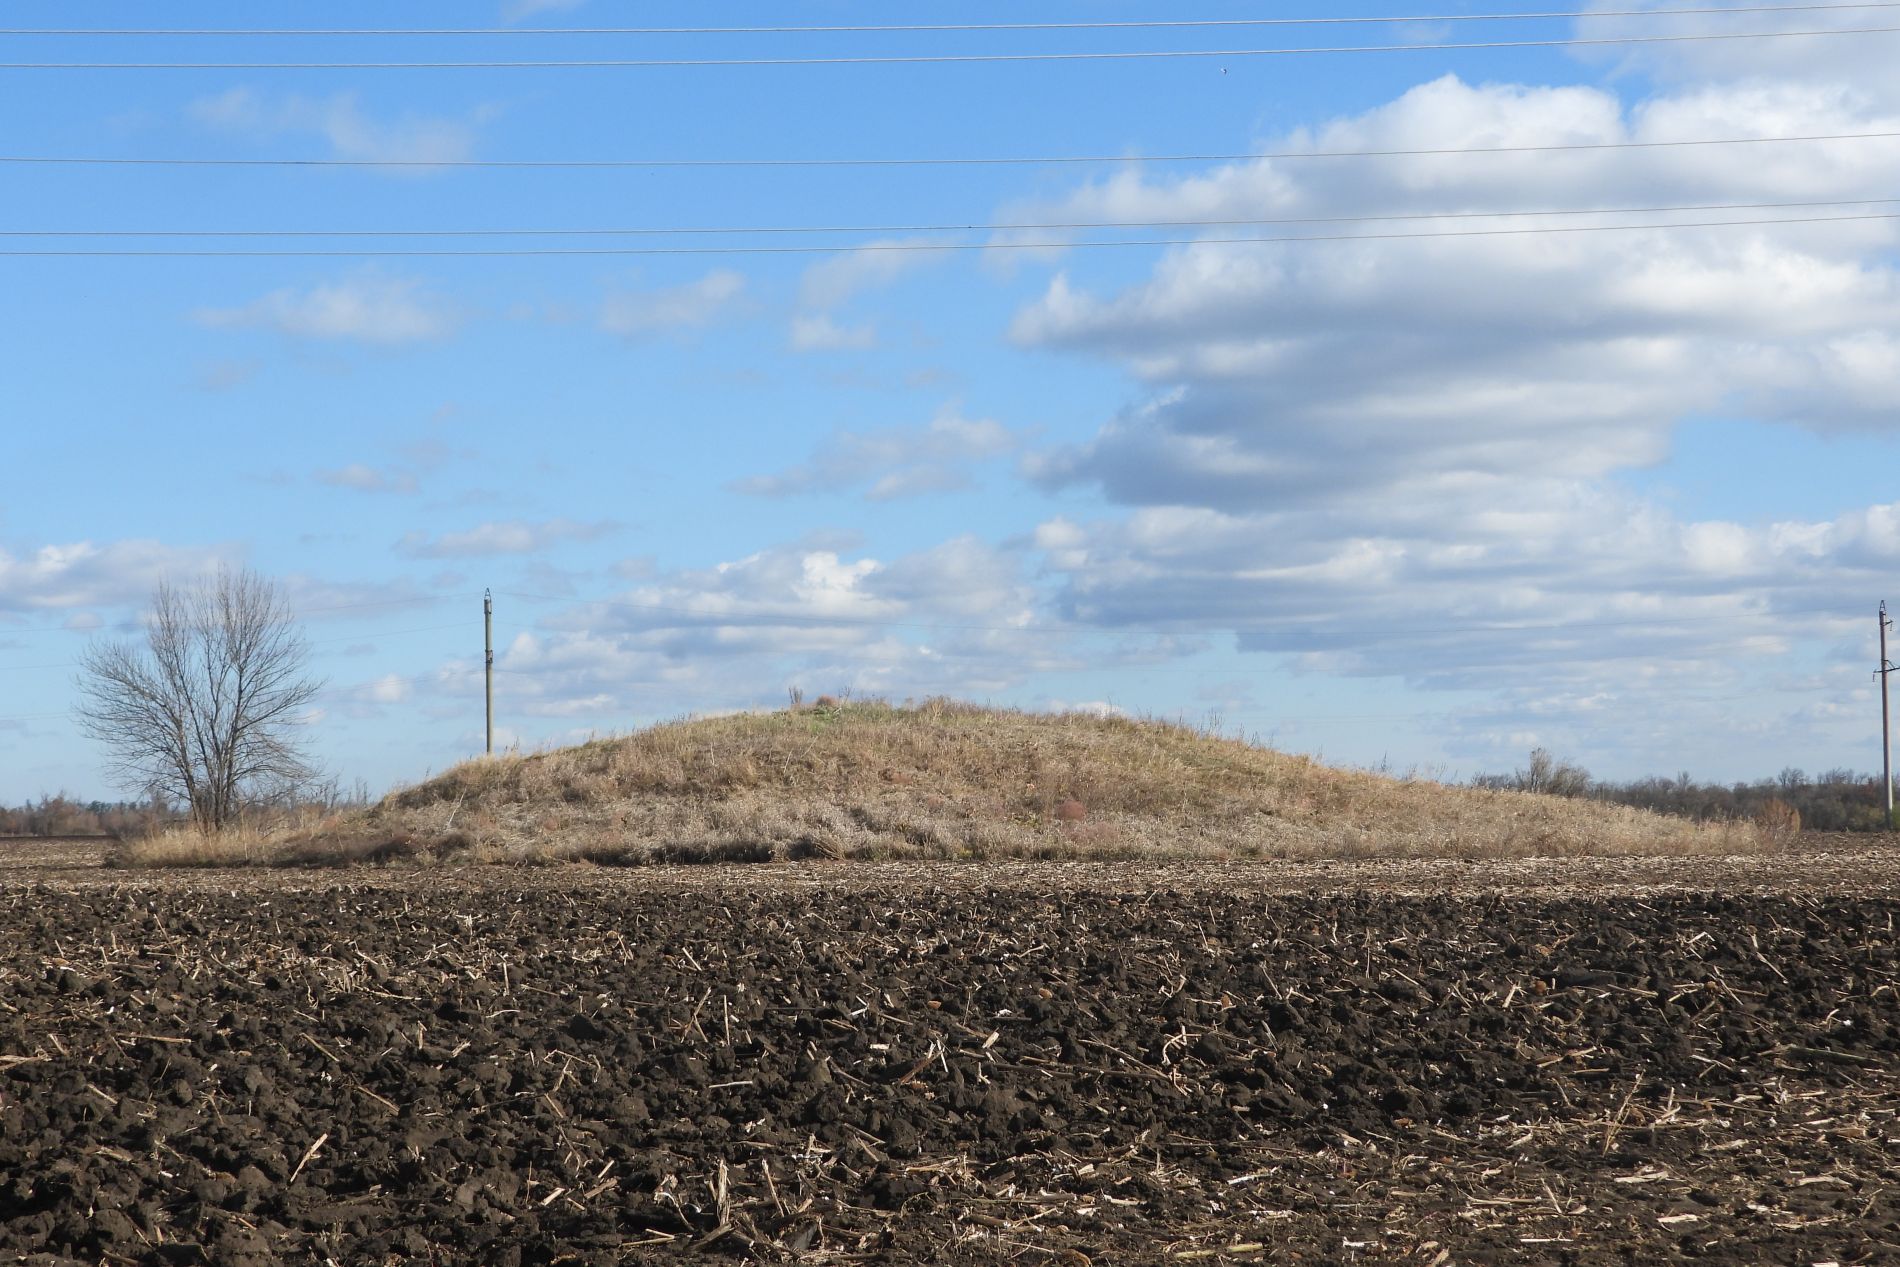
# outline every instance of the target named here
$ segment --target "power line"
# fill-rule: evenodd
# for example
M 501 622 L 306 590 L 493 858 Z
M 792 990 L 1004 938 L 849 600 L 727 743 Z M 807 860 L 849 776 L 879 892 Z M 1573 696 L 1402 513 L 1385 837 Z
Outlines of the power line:
M 334 250 L 282 249 L 118 248 L 0 248 L 0 257 L 81 258 L 439 258 L 694 256 L 723 255 L 790 255 L 1028 250 L 1177 246 L 1248 245 L 1477 238 L 1481 237 L 1652 231 L 1736 227 L 1884 221 L 1900 220 L 1900 212 L 1833 216 L 1766 218 L 1645 224 L 1541 226 L 1537 227 L 1389 233 L 1090 240 L 1063 242 L 925 242 L 774 246 L 718 245 L 675 247 L 541 247 L 454 249 L 353 248 Z
M 1146 61 L 1223 58 L 1249 58 L 1401 52 L 1503 50 L 1557 47 L 1583 47 L 1844 36 L 1900 32 L 1900 25 L 1765 32 L 1740 32 L 1372 45 L 1173 50 L 1085 51 L 958 54 L 913 54 L 801 57 L 661 58 L 552 60 L 224 62 L 0 62 L 3 70 L 436 70 L 720 68 L 822 66 Z
M 363 237 L 418 238 L 781 235 L 854 233 L 1002 232 L 1328 224 L 1672 213 L 1888 205 L 1900 203 L 1900 197 L 1766 202 L 1686 204 L 1623 207 L 1441 212 L 1402 212 L 1331 216 L 1248 218 L 999 223 L 772 226 L 493 228 L 421 229 L 0 229 L 0 238 L 90 238 L 119 237 L 185 238 L 340 238 Z
M 302 608 L 292 613 L 298 619 L 337 612 L 400 606 L 421 606 L 467 601 L 466 596 L 420 596 Z M 93 630 L 74 628 L 67 624 L 24 626 L 16 626 L 0 623 L 0 639 L 25 634 L 58 633 L 87 633 Z
M 505 591 L 508 597 L 541 602 L 575 602 L 581 605 L 689 615 L 701 623 L 771 627 L 803 622 L 817 626 L 1074 635 L 1143 634 L 1153 636 L 1205 631 L 1129 627 L 1017 626 L 922 623 L 787 613 L 716 613 L 674 605 L 588 599 Z M 1425 634 L 1546 632 L 1579 629 L 1632 628 L 1703 623 L 1707 615 L 1687 617 L 1654 617 L 1606 621 L 1498 624 L 1399 630 L 1361 643 Z M 347 686 L 325 687 L 317 698 L 348 699 L 376 690 L 432 683 L 474 685 L 475 668 L 455 662 L 417 675 L 388 675 Z M 1819 614 L 1847 619 L 1852 614 L 1837 606 L 1744 613 L 1760 619 Z M 505 679 L 545 678 L 578 670 L 556 664 L 513 670 L 501 664 Z M 1396 717 L 1400 714 L 1279 715 L 1282 720 L 1326 721 Z M 1266 631 L 1234 628 L 1212 631 L 1261 636 L 1295 636 L 1328 631 L 1309 629 Z M 68 712 L 0 717 L 0 724 L 63 719 Z M 936 652 L 932 659 L 986 659 L 983 655 Z M 1244 673 L 1243 669 L 1223 667 L 1196 671 L 1215 675 Z M 1140 667 L 1132 671 L 1149 674 L 1171 671 L 1160 667 Z M 1223 710 L 1251 715 L 1255 710 Z M 397 632 L 431 632 L 434 628 Z
M 0 155 L 0 164 L 79 166 L 392 169 L 576 169 L 717 169 L 934 167 L 1065 165 L 1120 165 L 1334 159 L 1359 159 L 1636 150 L 1739 145 L 1762 145 L 1893 139 L 1900 138 L 1900 130 L 1850 133 L 1469 147 L 1400 148 L 1365 150 L 1301 150 L 1141 155 L 974 156 L 873 158 L 549 159 L 540 160 L 448 159 L 144 157 L 38 155 Z
M 588 599 L 503 591 L 505 596 L 533 602 L 557 602 L 691 616 L 696 624 L 725 624 L 767 627 L 777 624 L 802 623 L 819 627 L 831 626 L 973 632 L 1060 634 L 1127 634 L 1165 636 L 1208 631 L 1147 626 L 1042 626 L 947 624 L 776 612 L 715 612 L 672 604 L 652 604 L 600 599 Z M 1660 616 L 1609 620 L 1423 627 L 1402 626 L 1374 636 L 1356 635 L 1356 645 L 1372 645 L 1406 638 L 1468 634 L 1546 632 L 1699 624 L 1711 618 L 1705 615 L 1675 617 Z M 374 640 L 467 628 L 467 622 L 457 622 L 390 631 L 373 630 L 309 641 L 311 646 Z M 1313 625 L 1272 629 L 1219 629 L 1252 637 L 1296 638 L 1327 637 L 1336 631 Z M 1741 614 L 1767 618 L 1814 615 L 1848 618 L 1857 614 L 1836 605 Z M 0 665 L 0 672 L 80 667 L 77 661 L 30 665 Z M 525 626 L 504 626 L 502 632 L 533 632 Z M 1244 670 L 1223 668 L 1193 671 L 1211 673 L 1240 672 Z M 936 652 L 938 658 L 985 658 Z M 435 676 L 433 672 L 409 680 L 419 681 Z M 1149 667 L 1144 672 L 1165 671 Z
M 417 606 L 466 601 L 466 597 L 453 595 L 425 596 L 418 595 L 404 598 L 395 598 L 300 609 L 293 614 L 299 617 L 343 611 L 399 606 Z
M 894 33 L 1019 32 L 1099 30 L 1293 27 L 1570 20 L 1615 17 L 1725 16 L 1741 14 L 1835 12 L 1900 8 L 1900 0 L 1867 0 L 1851 3 L 1785 4 L 1711 8 L 1684 7 L 1643 9 L 1451 14 L 1046 22 L 985 22 L 929 24 L 773 25 L 724 26 L 409 28 L 0 28 L 0 36 L 241 38 L 256 37 L 539 37 Z
M 1150 636 L 1210 632 L 1205 630 L 1126 626 L 1108 627 L 989 625 L 906 622 L 879 619 L 775 612 L 740 613 L 711 611 L 672 604 L 639 603 L 620 600 L 586 599 L 513 591 L 498 591 L 505 596 L 531 602 L 570 603 L 584 607 L 601 607 L 692 616 L 696 624 L 768 626 L 803 623 L 824 626 L 940 630 L 963 632 L 1034 633 L 1073 635 L 1081 633 L 1130 633 Z M 1564 631 L 1575 629 L 1629 628 L 1703 623 L 1711 618 L 1704 614 L 1695 616 L 1634 618 L 1604 621 L 1494 624 L 1431 628 L 1400 628 L 1371 641 L 1422 635 Z M 1805 615 L 1826 615 L 1845 618 L 1851 614 L 1841 606 L 1827 606 L 1740 614 L 1769 618 Z M 1253 636 L 1301 636 L 1331 632 L 1310 627 L 1257 630 L 1224 627 L 1211 632 L 1237 632 Z
M 1325 723 L 1418 720 L 1454 720 L 1458 715 L 1445 711 L 1423 711 L 1396 713 L 1285 714 L 1264 705 L 1247 708 L 1224 708 L 1217 705 L 1201 711 L 1226 718 L 1261 717 L 1282 722 L 1318 724 Z M 1759 699 L 1760 692 L 1729 696 L 1697 698 L 1686 702 L 1699 705 Z M 1462 720 L 1476 722 L 1503 722 L 1510 719 L 1510 713 L 1490 712 L 1466 712 Z M 49 713 L 19 717 L 0 717 L 0 723 L 65 719 L 68 713 Z M 370 701 L 383 704 L 400 703 L 406 701 Z M 414 685 L 414 681 L 403 679 L 401 684 Z
M 452 624 L 443 624 L 399 630 L 377 631 L 363 631 L 329 638 L 306 640 L 308 646 L 325 646 L 340 643 L 356 643 L 381 640 L 427 632 L 436 632 L 466 628 L 466 622 L 456 622 Z M 66 661 L 28 665 L 0 665 L 0 673 L 61 669 L 82 667 L 82 661 Z

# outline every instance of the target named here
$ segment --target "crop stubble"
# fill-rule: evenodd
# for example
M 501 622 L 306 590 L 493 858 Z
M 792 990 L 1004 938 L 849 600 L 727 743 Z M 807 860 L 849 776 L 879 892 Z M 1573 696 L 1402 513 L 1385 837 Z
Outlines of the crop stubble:
M 1851 865 L 1824 884 L 1710 885 L 1630 879 L 1601 892 L 1601 866 L 1503 869 L 1321 868 L 1026 866 L 342 875 L 137 877 L 27 870 L 0 888 L 0 1258 L 47 1262 L 627 1263 L 706 1255 L 812 1262 L 1374 1262 L 1891 1261 L 1900 1251 L 1896 901 L 1889 882 L 1850 883 Z

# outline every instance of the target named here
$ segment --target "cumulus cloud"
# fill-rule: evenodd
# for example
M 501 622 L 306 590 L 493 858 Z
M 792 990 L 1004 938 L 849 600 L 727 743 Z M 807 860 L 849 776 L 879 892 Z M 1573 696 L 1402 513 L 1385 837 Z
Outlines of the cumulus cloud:
M 1018 556 L 967 536 L 891 560 L 859 555 L 816 541 L 784 545 L 707 567 L 659 572 L 609 601 L 571 604 L 503 651 L 504 683 L 524 712 L 551 718 L 639 709 L 645 714 L 782 705 L 786 686 L 902 696 L 941 693 L 974 696 L 1010 689 L 1035 673 L 1082 665 L 1051 626 Z
M 1033 627 L 1047 619 L 1037 592 L 1024 575 L 1022 561 L 1012 553 L 999 550 L 966 533 L 929 548 L 899 557 L 876 570 L 868 581 L 870 589 L 886 601 L 903 604 L 907 612 L 929 611 L 974 616 L 993 628 L 987 632 L 1006 632 Z
M 1587 38 L 1703 35 L 1713 31 L 1790 30 L 1842 33 L 1819 37 L 1690 41 L 1577 50 L 1584 62 L 1641 71 L 1673 84 L 1707 81 L 1792 80 L 1832 84 L 1840 91 L 1900 104 L 1900 85 L 1893 76 L 1892 34 L 1860 34 L 1871 28 L 1878 32 L 1893 25 L 1880 10 L 1808 11 L 1781 15 L 1782 22 L 1745 17 L 1712 20 L 1706 10 L 1727 7 L 1715 4 L 1680 5 L 1674 0 L 1642 0 L 1628 5 L 1619 0 L 1594 0 L 1583 8 L 1593 14 L 1577 23 L 1577 34 Z M 1644 15 L 1645 10 L 1675 11 Z
M 412 692 L 412 685 L 408 680 L 394 674 L 388 674 L 367 683 L 361 693 L 369 701 L 379 704 L 390 704 L 402 702 L 409 698 Z
M 1378 509 L 1399 495 L 1436 487 L 1508 499 L 1525 480 L 1586 481 L 1663 460 L 1674 425 L 1690 417 L 1740 414 L 1822 430 L 1889 426 L 1900 409 L 1900 278 L 1884 255 L 1900 238 L 1890 222 L 1184 248 L 1168 252 L 1143 282 L 1103 294 L 1061 274 L 1015 319 L 1014 338 L 1028 346 L 1109 358 L 1144 386 L 1138 399 L 1084 442 L 1031 455 L 1025 470 L 1047 486 L 1091 485 L 1124 505 L 1200 507 L 1238 515 L 1292 507 Z M 1230 218 L 1326 215 L 1351 207 L 1457 213 L 1524 205 L 1528 188 L 1542 207 L 1637 206 L 1754 198 L 1777 189 L 1825 189 L 1860 197 L 1900 175 L 1900 154 L 1811 147 L 1772 153 L 1619 151 L 1345 165 L 1254 162 L 1180 180 L 1128 172 L 1083 187 L 1061 205 L 1062 214 L 1131 218 Z M 1330 149 L 1611 142 L 1679 135 L 1681 100 L 1658 98 L 1626 121 L 1614 95 L 1588 88 L 1474 87 L 1448 77 L 1410 91 L 1394 103 L 1287 143 Z M 1737 89 L 1756 114 L 1769 98 L 1799 128 L 1824 133 L 1900 124 L 1900 118 L 1847 117 L 1840 102 L 1796 86 Z
M 459 450 L 436 437 L 426 437 L 396 447 L 402 461 L 391 464 L 349 463 L 338 467 L 317 469 L 312 476 L 318 484 L 372 494 L 414 495 L 420 491 L 423 477 L 455 460 L 476 456 L 473 450 Z
M 0 547 L 0 615 L 25 613 L 32 610 L 144 604 L 159 581 L 193 576 L 230 559 L 221 551 L 207 548 L 179 547 L 146 538 L 99 543 L 88 541 L 44 545 L 23 554 Z
M 1056 610 L 1078 625 L 1113 631 L 1166 629 L 1217 636 L 1298 676 L 1399 679 L 1467 702 L 1443 706 L 1434 723 L 1449 751 L 1522 756 L 1507 741 L 1533 723 L 1547 743 L 1561 736 L 1578 751 L 1613 750 L 1640 768 L 1670 768 L 1688 752 L 1705 751 L 1709 726 L 1731 727 L 1739 699 L 1768 708 L 1771 670 L 1819 647 L 1850 641 L 1857 661 L 1871 623 L 1856 598 L 1876 593 L 1900 556 L 1900 505 L 1874 506 L 1819 520 L 1788 519 L 1761 524 L 1679 519 L 1636 497 L 1587 481 L 1496 481 L 1460 486 L 1425 482 L 1397 487 L 1356 510 L 1341 506 L 1229 512 L 1205 508 L 1155 507 L 1089 522 L 1052 518 L 1033 534 L 1047 571 L 1061 586 Z M 1812 736 L 1820 718 L 1810 718 L 1788 740 Z
M 317 471 L 314 477 L 319 483 L 333 487 L 371 493 L 413 494 L 418 491 L 419 486 L 415 473 L 395 468 L 378 468 L 359 463 L 353 463 L 340 468 Z
M 1891 548 L 1896 509 L 1877 505 L 1818 520 L 1696 521 L 1622 489 L 1620 474 L 1663 462 L 1682 421 L 1736 417 L 1822 432 L 1892 429 L 1900 414 L 1899 232 L 1890 220 L 1625 231 L 1624 224 L 1774 217 L 1772 210 L 1481 219 L 1479 211 L 1636 207 L 1884 197 L 1900 173 L 1900 146 L 1832 141 L 1818 144 L 1595 150 L 1348 162 L 1252 161 L 1179 177 L 1146 169 L 1117 172 L 1014 214 L 1062 220 L 1280 220 L 1374 213 L 1468 217 L 1380 224 L 1209 230 L 1222 236 L 1412 232 L 1467 236 L 1173 248 L 1135 282 L 1090 282 L 1091 259 L 1078 256 L 1017 314 L 1011 334 L 1022 347 L 1107 361 L 1128 376 L 1130 400 L 1082 440 L 1026 454 L 1023 471 L 1046 488 L 1096 491 L 1111 508 L 1099 518 L 1052 518 L 1034 535 L 1068 618 L 1100 628 L 1222 633 L 1298 673 L 1386 677 L 1490 699 L 1447 727 L 1447 748 L 1561 733 L 1629 753 L 1663 754 L 1723 713 L 1684 689 L 1737 691 L 1767 663 L 1853 635 L 1840 596 L 1874 592 Z M 1585 144 L 1900 130 L 1900 101 L 1841 89 L 1838 76 L 1792 74 L 1716 81 L 1689 74 L 1634 107 L 1604 89 L 1431 81 L 1367 112 L 1262 144 L 1270 150 L 1378 150 Z M 1589 231 L 1472 236 L 1469 230 L 1547 227 Z M 1684 696 L 1665 720 L 1654 715 L 1658 690 Z M 1852 214 L 1861 207 L 1784 214 Z
M 257 361 L 251 360 L 220 359 L 208 363 L 197 373 L 195 380 L 197 387 L 207 392 L 226 392 L 247 384 L 255 377 L 260 367 Z
M 745 279 L 739 272 L 718 269 L 693 282 L 673 287 L 618 292 L 608 297 L 601 307 L 600 325 L 605 331 L 634 339 L 666 331 L 703 328 L 730 314 L 744 295 Z
M 461 314 L 448 302 L 430 293 L 420 280 L 365 274 L 339 281 L 319 284 L 306 290 L 280 289 L 241 307 L 202 309 L 195 314 L 200 324 L 219 329 L 266 329 L 297 338 L 350 341 L 389 346 L 446 339 L 461 323 Z
M 902 278 L 940 261 L 943 252 L 914 249 L 927 243 L 929 239 L 887 238 L 864 243 L 865 249 L 842 253 L 811 266 L 805 271 L 800 288 L 800 301 L 803 307 L 817 311 L 834 309 L 859 294 L 891 285 Z
M 430 605 L 442 601 L 441 593 L 431 591 L 409 578 L 375 582 L 352 580 L 337 580 L 302 572 L 291 572 L 277 577 L 283 586 L 291 609 L 304 618 L 350 620 L 371 606 L 388 612 Z
M 397 543 L 397 551 L 411 557 L 434 559 L 537 553 L 568 542 L 595 541 L 618 527 L 610 522 L 580 522 L 558 518 L 541 521 L 512 520 L 484 523 L 472 529 L 433 536 L 421 531 L 408 532 Z
M 869 349 L 877 344 L 876 328 L 870 324 L 856 325 L 842 325 L 826 313 L 795 314 L 790 325 L 790 345 L 796 351 L 840 351 Z
M 734 491 L 770 497 L 842 491 L 863 486 L 866 500 L 880 501 L 968 487 L 971 465 L 1011 452 L 1020 445 L 1022 436 L 994 420 L 968 420 L 954 409 L 945 408 L 926 427 L 895 428 L 866 432 L 839 432 L 821 446 L 810 462 L 775 474 L 750 477 L 733 483 Z
M 451 162 L 471 156 L 478 126 L 491 115 L 484 109 L 463 120 L 410 114 L 381 120 L 367 113 L 353 92 L 317 98 L 298 95 L 270 96 L 246 87 L 235 87 L 219 94 L 198 98 L 188 108 L 188 115 L 199 124 L 220 131 L 264 139 L 300 134 L 322 137 L 334 157 L 361 161 L 407 163 Z

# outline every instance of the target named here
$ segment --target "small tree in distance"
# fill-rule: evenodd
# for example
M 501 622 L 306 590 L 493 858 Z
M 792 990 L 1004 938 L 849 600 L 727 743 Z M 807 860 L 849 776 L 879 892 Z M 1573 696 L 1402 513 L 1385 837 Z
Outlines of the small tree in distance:
M 1528 768 L 1520 769 L 1509 775 L 1479 775 L 1472 781 L 1475 787 L 1516 790 L 1548 795 L 1577 798 L 1589 795 L 1593 787 L 1592 777 L 1586 769 L 1567 760 L 1557 758 L 1547 749 L 1539 747 L 1531 751 Z
M 310 653 L 279 585 L 253 571 L 221 569 L 215 575 L 183 588 L 162 582 L 156 589 L 143 640 L 94 644 L 80 658 L 78 721 L 83 730 L 111 751 L 110 772 L 126 787 L 187 804 L 195 827 L 207 834 L 234 823 L 249 801 L 282 795 L 315 774 L 297 741 L 297 727 L 322 683 L 305 675 Z

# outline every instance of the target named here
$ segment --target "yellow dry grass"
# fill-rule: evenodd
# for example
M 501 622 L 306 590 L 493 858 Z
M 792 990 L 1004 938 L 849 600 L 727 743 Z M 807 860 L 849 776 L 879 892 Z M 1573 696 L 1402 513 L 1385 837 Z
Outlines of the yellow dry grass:
M 231 828 L 208 835 L 188 826 L 126 841 L 108 855 L 109 861 L 121 865 L 152 867 L 205 867 L 249 865 L 270 860 L 279 853 L 284 843 L 284 832 L 243 827 Z
M 126 850 L 128 865 L 169 865 L 231 859 L 284 863 L 439 858 L 522 863 L 576 860 L 610 864 L 803 858 L 1228 858 L 1503 857 L 1756 852 L 1764 839 L 1750 822 L 1708 826 L 1596 802 L 1457 787 L 1329 767 L 1305 758 L 1163 722 L 1076 714 L 1037 714 L 933 700 L 912 706 L 859 700 L 792 711 L 684 720 L 568 748 L 471 760 L 368 808 L 227 847 L 215 842 L 196 854 L 170 837 Z

